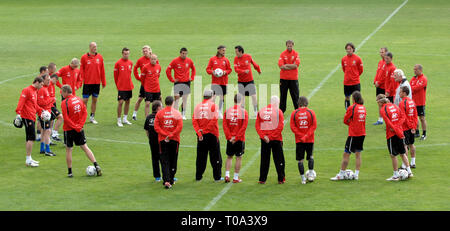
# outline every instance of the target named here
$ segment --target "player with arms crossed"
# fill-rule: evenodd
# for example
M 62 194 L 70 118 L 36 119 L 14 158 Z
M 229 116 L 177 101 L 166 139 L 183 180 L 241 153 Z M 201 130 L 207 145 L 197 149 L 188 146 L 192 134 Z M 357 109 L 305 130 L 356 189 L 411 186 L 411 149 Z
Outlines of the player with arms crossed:
M 379 52 L 381 57 L 381 59 L 378 64 L 376 74 L 374 80 L 374 85 L 376 88 L 376 96 L 380 94 L 385 94 L 385 75 L 383 71 L 386 63 L 384 58 L 387 52 L 388 52 L 388 48 L 386 47 L 382 47 Z M 383 124 L 383 120 L 381 115 L 380 113 L 378 120 L 372 125 L 379 125 Z
M 122 58 L 117 61 L 114 67 L 114 80 L 118 91 L 118 95 L 117 120 L 117 125 L 122 128 L 124 123 L 130 125 L 133 124 L 127 120 L 128 113 L 130 104 L 130 100 L 132 97 L 132 91 L 134 87 L 132 82 L 131 75 L 133 63 L 130 59 L 129 61 L 130 50 L 126 47 L 122 49 Z M 125 101 L 124 110 L 123 122 L 121 116 L 122 111 L 122 107 Z
M 280 108 L 283 113 L 286 111 L 287 91 L 289 90 L 294 107 L 294 108 L 298 108 L 299 87 L 298 78 L 298 70 L 300 63 L 300 59 L 298 53 L 293 49 L 294 45 L 294 40 L 286 40 L 286 50 L 281 53 L 278 63 L 280 70 Z
M 416 168 L 415 160 L 416 154 L 416 149 L 414 144 L 415 138 L 414 134 L 415 134 L 416 127 L 418 123 L 418 115 L 416 106 L 414 102 L 408 95 L 410 95 L 410 89 L 406 86 L 402 86 L 404 87 L 400 88 L 399 95 L 401 98 L 401 102 L 399 103 L 399 107 L 406 117 L 403 126 L 403 130 L 405 138 L 405 144 L 409 150 L 411 157 L 410 168 Z M 407 168 L 403 163 L 401 168 Z
M 154 125 L 156 114 L 162 109 L 162 105 L 161 101 L 155 100 L 152 104 L 152 114 L 149 114 L 146 118 L 144 126 L 149 142 L 151 153 L 153 173 L 153 177 L 155 178 L 155 181 L 159 182 L 161 181 L 161 177 L 160 164 L 161 163 L 160 158 L 161 153 L 160 152 L 157 132 L 155 130 Z
M 307 179 L 305 176 L 304 165 L 303 165 L 305 153 L 306 151 L 306 158 L 308 162 L 308 168 L 310 172 L 314 172 L 314 160 L 313 156 L 314 142 L 314 133 L 317 127 L 317 121 L 316 116 L 314 111 L 308 108 L 308 99 L 304 96 L 300 96 L 298 102 L 299 108 L 293 111 L 291 115 L 290 122 L 290 127 L 295 136 L 296 144 L 296 159 L 298 162 L 298 167 L 302 182 L 302 184 L 306 184 Z
M 363 64 L 361 59 L 358 55 L 354 54 L 355 50 L 355 46 L 351 43 L 346 43 L 345 47 L 347 55 L 343 57 L 341 61 L 342 69 L 344 73 L 344 82 L 343 80 L 344 85 L 345 105 L 346 111 L 350 104 L 350 97 L 354 91 L 361 91 L 360 82 L 360 76 L 363 72 Z
M 145 105 L 145 112 L 146 118 L 150 111 L 150 104 L 157 100 L 161 101 L 161 94 L 159 80 L 161 71 L 161 67 L 158 63 L 157 54 L 152 54 L 150 59 L 150 63 L 144 65 L 144 66 L 141 70 L 140 81 L 144 87 Z
M 140 105 L 142 101 L 145 97 L 145 92 L 144 87 L 142 83 L 138 69 L 142 72 L 142 69 L 144 65 L 150 63 L 150 57 L 152 53 L 152 48 L 148 45 L 144 45 L 142 49 L 143 56 L 138 59 L 133 69 L 133 72 L 136 79 L 137 80 L 141 82 L 141 86 L 140 87 L 138 100 L 136 102 L 132 118 L 133 120 L 137 120 L 137 113 L 139 109 Z
M 226 163 L 225 182 L 226 183 L 230 182 L 230 169 L 232 165 L 233 156 L 236 156 L 235 170 L 234 172 L 233 183 L 239 183 L 242 181 L 239 177 L 240 170 L 242 161 L 242 156 L 245 150 L 245 133 L 248 123 L 248 114 L 246 110 L 240 106 L 243 96 L 240 94 L 236 94 L 234 97 L 234 106 L 227 109 L 224 113 L 223 124 L 223 128 L 227 143 L 226 151 L 227 157 Z
M 425 117 L 425 106 L 426 98 L 427 82 L 427 78 L 423 73 L 423 68 L 421 64 L 416 64 L 414 67 L 414 71 L 415 75 L 411 80 L 412 98 L 415 104 L 416 104 L 418 115 L 421 123 L 423 134 L 422 132 L 421 140 L 425 140 L 426 138 L 426 131 L 427 123 Z M 419 137 L 420 136 L 419 129 L 419 124 L 417 124 L 417 127 L 415 137 Z

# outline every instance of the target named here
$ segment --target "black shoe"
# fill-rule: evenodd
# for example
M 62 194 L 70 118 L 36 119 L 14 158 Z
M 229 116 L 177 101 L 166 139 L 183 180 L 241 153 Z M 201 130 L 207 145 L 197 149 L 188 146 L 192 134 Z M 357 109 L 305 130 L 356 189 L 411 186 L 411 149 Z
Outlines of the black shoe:
M 45 152 L 45 155 L 48 156 L 55 156 L 57 155 L 52 152 L 50 150 L 49 152 Z
M 49 145 L 52 146 L 56 145 L 56 143 L 50 142 Z
M 416 166 L 417 165 L 410 165 L 410 168 L 414 168 L 415 170 Z
M 72 178 L 73 176 L 73 174 L 71 173 L 67 175 L 69 176 L 67 177 Z
M 427 136 L 426 135 L 422 135 L 420 139 L 421 140 L 423 141 L 426 140 Z
M 40 151 L 40 154 L 45 154 L 45 151 Z
M 415 136 L 416 137 L 420 137 L 420 133 L 415 133 L 414 137 Z
M 102 171 L 100 167 L 101 166 L 96 166 L 96 168 L 97 176 L 101 176 L 102 175 Z
M 57 141 L 61 141 L 61 139 L 59 137 L 55 136 L 51 138 L 53 139 L 51 140 Z

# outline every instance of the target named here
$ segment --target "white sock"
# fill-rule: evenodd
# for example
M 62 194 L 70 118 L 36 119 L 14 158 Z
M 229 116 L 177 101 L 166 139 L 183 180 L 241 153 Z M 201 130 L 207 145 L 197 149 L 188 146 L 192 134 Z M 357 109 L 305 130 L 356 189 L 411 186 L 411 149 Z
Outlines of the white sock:
M 402 168 L 406 168 L 406 167 L 404 163 L 402 163 Z
M 380 118 L 379 116 L 378 121 L 383 122 L 383 118 L 381 116 Z
M 345 174 L 345 170 L 340 170 L 339 175 L 343 176 Z
M 355 170 L 355 175 L 358 176 L 359 174 L 359 170 Z
M 301 175 L 301 177 L 302 181 L 306 181 L 306 179 L 305 175 Z
M 118 122 L 122 122 L 121 118 L 120 117 L 118 118 L 117 119 Z
M 226 171 L 225 174 L 225 176 L 229 177 L 230 175 L 230 171 Z
M 398 177 L 399 175 L 398 176 L 398 171 L 394 171 L 393 175 L 394 177 Z
M 410 174 L 412 173 L 410 167 L 407 167 L 406 169 L 409 175 Z
M 137 115 L 137 111 L 134 111 L 133 113 L 133 117 L 135 117 Z
M 411 165 L 415 165 L 415 157 L 413 158 L 412 156 L 411 161 Z
M 127 121 L 127 115 L 124 115 L 123 118 L 124 121 Z
M 26 156 L 26 163 L 30 163 L 32 159 L 31 156 Z
M 238 180 L 239 178 L 239 173 L 234 173 L 234 180 Z

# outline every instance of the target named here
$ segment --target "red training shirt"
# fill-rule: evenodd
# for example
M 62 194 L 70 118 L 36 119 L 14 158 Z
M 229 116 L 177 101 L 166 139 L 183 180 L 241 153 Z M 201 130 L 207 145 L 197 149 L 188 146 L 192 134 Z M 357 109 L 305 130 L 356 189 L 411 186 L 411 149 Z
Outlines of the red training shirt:
M 224 113 L 223 118 L 223 128 L 226 139 L 229 140 L 234 136 L 236 141 L 245 141 L 245 132 L 248 125 L 248 114 L 246 110 L 244 109 L 239 105 L 234 105 L 226 110 Z
M 183 126 L 183 121 L 180 112 L 170 106 L 166 106 L 165 108 L 157 112 L 155 117 L 154 126 L 155 130 L 158 134 L 158 141 L 163 141 L 168 135 L 169 140 L 173 140 L 179 143 L 180 141 L 180 134 L 182 130 Z
M 263 108 L 259 111 L 256 119 L 255 126 L 257 132 L 261 139 L 264 139 L 264 135 L 268 137 L 270 141 L 275 140 L 282 141 L 282 131 L 284 127 L 284 117 L 282 111 L 278 108 L 272 108 L 271 103 L 269 105 Z
M 44 109 L 40 107 L 37 103 L 37 91 L 39 90 L 32 85 L 30 85 L 22 90 L 21 95 L 19 99 L 19 101 L 15 111 L 18 114 L 23 118 L 30 120 L 35 121 L 36 117 L 36 113 L 40 116 L 42 112 Z
M 219 116 L 216 104 L 210 99 L 205 99 L 195 107 L 194 112 L 192 118 L 192 123 L 195 131 L 198 137 L 202 136 L 209 133 L 212 134 L 218 138 L 219 137 L 218 120 L 218 116 Z M 199 131 L 201 128 L 202 132 Z
M 362 105 L 355 103 L 354 104 L 347 108 L 346 114 L 345 114 L 343 123 L 349 126 L 348 135 L 349 136 L 365 136 L 366 134 L 365 127 L 366 117 L 367 115 L 366 108 Z
M 384 66 L 385 66 L 385 62 L 384 59 L 381 59 L 378 64 L 378 65 L 376 73 L 374 80 L 374 85 L 377 81 L 379 86 L 378 88 L 385 89 L 385 76 L 383 72 Z
M 248 82 L 253 81 L 253 77 L 251 67 L 252 64 L 254 68 L 258 73 L 262 73 L 259 65 L 252 59 L 251 55 L 247 54 L 243 54 L 243 56 L 242 57 L 238 57 L 236 56 L 234 60 L 234 69 L 238 76 L 238 82 Z M 245 72 L 246 70 L 250 71 L 246 74 Z
M 194 81 L 196 70 L 192 60 L 191 59 L 187 57 L 184 59 L 180 58 L 182 57 L 177 57 L 171 61 L 166 70 L 166 74 L 168 79 L 173 83 L 174 83 L 176 79 L 179 82 L 185 82 Z M 191 75 L 189 78 L 189 71 L 191 68 Z M 174 70 L 174 77 L 172 77 L 172 70 Z
M 37 104 L 42 108 L 45 110 L 47 110 L 50 112 L 51 108 L 53 107 L 53 103 L 55 102 L 55 98 L 50 96 L 48 89 L 48 86 L 44 86 L 38 90 L 37 97 Z
M 403 124 L 405 119 L 403 113 L 400 109 L 399 107 L 392 103 L 387 103 L 382 106 L 380 110 L 380 114 L 382 115 L 383 119 L 386 123 L 386 139 L 388 139 L 396 135 L 397 136 L 401 139 L 405 138 L 404 137 L 403 130 Z M 393 131 L 390 130 L 392 129 Z
M 344 73 L 344 80 L 343 82 L 345 86 L 347 86 L 356 85 L 360 83 L 360 76 L 363 72 L 363 64 L 361 59 L 358 55 L 354 54 L 350 55 L 346 55 L 343 57 L 341 61 L 342 69 Z
M 81 77 L 83 80 L 85 85 L 86 84 L 102 84 L 102 86 L 106 86 L 105 72 L 104 67 L 103 57 L 99 54 L 92 55 L 88 53 L 86 53 L 81 57 L 80 66 L 80 71 Z
M 316 116 L 314 111 L 306 107 L 300 107 L 292 112 L 290 120 L 290 127 L 295 136 L 296 143 L 314 143 L 314 133 L 317 127 L 317 123 Z
M 78 69 L 74 69 L 69 65 L 62 67 L 57 73 L 56 71 L 56 75 L 62 78 L 62 84 L 58 81 L 56 84 L 60 89 L 62 86 L 67 84 L 71 86 L 73 94 L 73 95 L 77 95 L 74 92 L 82 86 L 82 78 L 80 74 L 80 70 Z
M 405 120 L 403 124 L 403 131 L 406 131 L 412 129 L 416 129 L 418 121 L 418 115 L 416 106 L 413 100 L 408 97 L 404 97 L 399 104 L 399 107 L 405 116 Z
M 66 131 L 74 130 L 77 132 L 81 132 L 85 123 L 87 116 L 87 110 L 85 105 L 82 100 L 78 97 L 73 95 L 71 95 L 61 102 L 61 106 L 63 117 L 64 124 L 63 126 L 63 130 Z
M 231 66 L 229 60 L 225 57 L 218 58 L 217 56 L 212 56 L 214 57 L 211 57 L 208 63 L 206 70 L 207 73 L 212 76 L 212 84 L 225 85 L 229 84 L 228 83 L 228 76 L 232 71 Z M 218 68 L 222 69 L 224 73 L 222 77 L 216 77 L 213 75 L 213 71 L 217 69 Z
M 140 75 L 138 70 L 139 68 L 142 73 L 142 69 L 144 65 L 150 63 L 150 58 L 145 57 L 147 56 L 143 56 L 137 60 L 133 69 L 133 72 L 136 79 L 140 81 Z
M 420 76 L 415 76 L 411 79 L 410 84 L 412 91 L 412 98 L 416 106 L 425 106 L 426 98 L 427 81 L 427 77 L 425 75 L 421 74 Z
M 114 78 L 116 86 L 118 91 L 132 91 L 134 87 L 133 83 L 132 82 L 131 75 L 133 63 L 131 60 L 125 60 L 121 57 L 116 63 L 114 67 Z
M 395 96 L 395 92 L 399 84 L 399 83 L 395 81 L 394 74 L 394 72 L 396 69 L 395 65 L 392 62 L 388 64 L 385 64 L 384 73 L 385 85 L 385 89 L 386 93 L 389 93 L 389 97 L 394 96 Z
M 154 64 L 148 63 L 141 69 L 141 74 L 139 79 L 144 87 L 145 92 L 158 93 L 160 92 L 160 88 L 159 79 L 161 70 L 161 66 L 158 64 L 152 65 Z
M 289 64 L 293 64 L 297 65 L 297 68 L 289 70 L 280 70 L 280 79 L 291 80 L 298 80 L 298 67 L 300 64 L 300 59 L 298 54 L 293 48 L 291 52 L 290 53 L 287 49 L 281 53 L 279 58 L 278 65 L 280 68 L 282 65 Z

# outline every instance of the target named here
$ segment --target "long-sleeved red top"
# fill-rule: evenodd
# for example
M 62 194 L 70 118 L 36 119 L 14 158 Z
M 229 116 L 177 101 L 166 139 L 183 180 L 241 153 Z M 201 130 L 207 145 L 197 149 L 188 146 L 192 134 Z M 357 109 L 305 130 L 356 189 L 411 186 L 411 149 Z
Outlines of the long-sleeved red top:
M 62 85 L 59 81 L 55 84 L 60 88 L 66 84 L 70 85 L 72 89 L 73 95 L 77 95 L 74 92 L 82 86 L 82 78 L 80 74 L 80 70 L 78 69 L 74 69 L 69 65 L 62 67 L 57 73 L 56 71 L 56 75 L 62 78 Z
M 348 136 L 364 136 L 366 135 L 365 126 L 366 118 L 367 114 L 366 109 L 363 105 L 354 103 L 354 104 L 347 108 L 346 114 L 345 114 L 343 122 L 347 125 L 349 126 L 348 132 Z
M 388 64 L 385 64 L 384 69 L 385 88 L 386 93 L 389 93 L 389 96 L 395 96 L 395 92 L 397 87 L 398 87 L 399 83 L 395 81 L 394 74 L 394 72 L 396 69 L 395 65 L 392 62 Z
M 278 108 L 272 108 L 271 103 L 269 105 L 263 108 L 259 111 L 256 119 L 255 126 L 257 132 L 261 139 L 264 139 L 264 136 L 267 136 L 271 141 L 273 140 L 282 141 L 282 131 L 284 127 L 284 119 L 283 112 Z
M 247 54 L 243 54 L 243 56 L 242 57 L 238 57 L 236 56 L 234 60 L 234 69 L 238 76 L 238 82 L 248 82 L 253 81 L 253 77 L 251 67 L 252 64 L 254 68 L 258 73 L 262 73 L 259 65 L 252 59 L 251 55 Z M 245 73 L 246 70 L 248 70 L 248 73 Z
M 229 140 L 234 136 L 236 141 L 245 141 L 245 134 L 248 124 L 248 114 L 246 110 L 242 108 L 238 105 L 234 105 L 225 111 L 223 117 L 223 128 L 226 139 Z
M 139 69 L 142 73 L 142 69 L 144 65 L 150 63 L 150 58 L 145 57 L 147 56 L 143 56 L 137 60 L 133 69 L 133 73 L 136 79 L 140 81 L 140 74 L 138 70 Z
M 360 82 L 360 76 L 363 72 L 363 64 L 361 59 L 358 55 L 354 54 L 350 55 L 345 55 L 342 59 L 341 61 L 342 69 L 344 73 L 344 79 L 343 83 L 347 86 L 359 84 Z
M 80 73 L 84 82 L 84 84 L 102 84 L 102 86 L 106 86 L 105 72 L 104 67 L 103 57 L 99 54 L 92 55 L 88 53 L 86 53 L 81 57 L 80 66 Z
M 50 111 L 53 106 L 53 104 L 56 100 L 55 98 L 50 96 L 50 94 L 48 90 L 48 86 L 44 86 L 38 90 L 37 97 L 37 104 L 42 108 L 45 110 L 48 110 L 50 113 Z
M 217 56 L 212 56 L 214 57 L 211 57 L 208 63 L 206 70 L 207 73 L 212 76 L 212 84 L 225 85 L 229 84 L 228 83 L 228 76 L 232 71 L 231 66 L 229 60 L 225 57 L 218 58 Z M 218 68 L 222 69 L 224 73 L 222 77 L 216 77 L 213 75 L 213 71 L 217 69 Z
M 133 64 L 131 60 L 125 60 L 121 58 L 116 63 L 114 67 L 114 78 L 116 86 L 118 91 L 132 91 L 134 87 L 131 77 L 132 68 Z
M 169 140 L 173 140 L 179 142 L 180 142 L 180 134 L 182 130 L 183 126 L 183 122 L 181 114 L 175 109 L 174 110 L 171 106 L 167 106 L 158 112 L 155 117 L 154 126 L 155 130 L 158 134 L 158 141 L 162 141 L 167 137 L 169 137 Z
M 378 88 L 385 89 L 385 76 L 383 72 L 384 67 L 385 63 L 384 59 L 381 59 L 378 64 L 376 74 L 374 80 L 374 85 L 377 81 L 379 86 Z
M 152 65 L 154 64 L 148 63 L 141 69 L 141 74 L 139 79 L 144 87 L 145 92 L 158 93 L 160 92 L 160 88 L 159 79 L 161 70 L 161 66 L 158 64 Z
M 178 57 L 174 59 L 173 59 L 166 69 L 166 73 L 167 77 L 170 81 L 174 83 L 176 79 L 179 82 L 185 82 L 194 81 L 196 70 L 192 60 L 191 59 L 187 57 L 184 59 L 180 58 L 182 57 Z M 172 77 L 172 70 L 174 70 L 174 77 Z M 191 74 L 189 77 L 189 70 L 191 70 Z
M 77 132 L 81 132 L 85 123 L 87 116 L 87 110 L 85 105 L 82 100 L 78 97 L 73 95 L 71 95 L 61 102 L 61 106 L 63 117 L 64 124 L 63 125 L 63 130 L 66 131 L 74 130 Z
M 400 138 L 402 139 L 404 138 L 403 129 L 403 124 L 405 119 L 404 116 L 403 112 L 401 111 L 399 107 L 392 103 L 387 103 L 382 106 L 380 110 L 380 114 L 381 114 L 386 124 L 386 139 L 388 139 L 396 135 Z M 390 130 L 392 129 L 393 131 Z
M 287 49 L 281 53 L 279 58 L 278 65 L 280 68 L 282 65 L 289 64 L 293 64 L 297 65 L 297 68 L 289 70 L 285 70 L 281 69 L 280 72 L 280 79 L 289 80 L 298 80 L 298 67 L 300 64 L 300 59 L 298 54 L 293 48 L 291 52 L 290 53 Z
M 37 113 L 39 117 L 44 109 L 40 107 L 37 103 L 37 91 L 39 90 L 32 85 L 30 85 L 22 90 L 20 98 L 17 106 L 15 111 L 18 114 L 23 118 L 30 120 L 35 121 Z
M 55 98 L 55 86 L 51 80 L 48 87 L 48 90 L 50 97 Z
M 410 84 L 412 91 L 412 98 L 416 106 L 424 106 L 426 102 L 426 96 L 427 82 L 427 78 L 425 75 L 421 74 L 420 76 L 415 76 L 411 79 Z
M 290 127 L 295 136 L 296 143 L 314 143 L 314 133 L 317 127 L 317 123 L 316 116 L 314 111 L 306 107 L 300 107 L 292 112 L 290 120 Z
M 404 97 L 399 104 L 399 107 L 405 116 L 405 120 L 403 124 L 403 131 L 409 130 L 412 129 L 416 129 L 418 121 L 418 115 L 416 106 L 413 100 L 408 97 Z
M 195 107 L 194 112 L 192 117 L 192 121 L 193 127 L 196 133 L 199 137 L 209 133 L 212 134 L 218 138 L 219 137 L 218 120 L 218 116 L 219 116 L 216 104 L 212 100 L 208 99 L 205 99 Z

